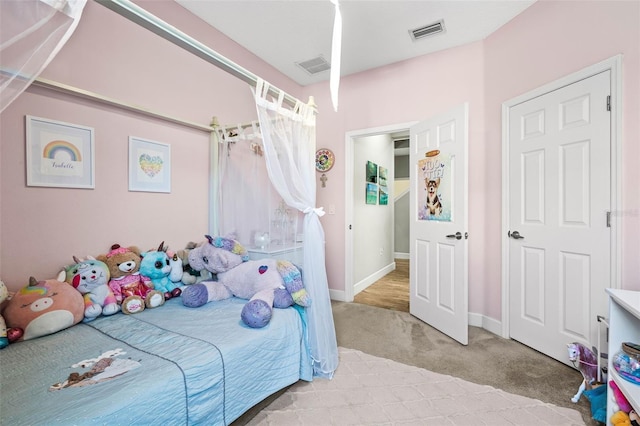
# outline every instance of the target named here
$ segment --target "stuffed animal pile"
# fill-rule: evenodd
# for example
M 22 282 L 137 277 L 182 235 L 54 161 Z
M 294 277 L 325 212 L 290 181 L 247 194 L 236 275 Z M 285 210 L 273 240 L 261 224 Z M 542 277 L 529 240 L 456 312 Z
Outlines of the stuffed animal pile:
M 0 303 L 2 308 L 0 318 L 0 350 L 17 341 L 32 339 L 59 331 L 82 322 L 90 322 L 101 316 L 109 316 L 119 313 L 136 314 L 146 309 L 161 307 L 168 299 L 180 297 L 185 306 L 194 308 L 210 302 L 226 299 L 234 296 L 248 300 L 241 313 L 241 319 L 248 327 L 257 328 L 266 326 L 271 320 L 273 308 L 285 308 L 296 304 L 303 307 L 310 307 L 311 300 L 303 285 L 301 271 L 289 261 L 270 259 L 250 261 L 245 248 L 230 235 L 226 237 L 206 236 L 207 240 L 197 244 L 190 241 L 184 249 L 172 252 L 162 243 L 155 249 L 143 252 L 136 246 L 125 247 L 114 243 L 107 253 L 83 259 L 73 256 L 73 263 L 62 267 L 56 278 L 41 280 L 31 277 L 28 284 L 11 296 L 4 283 L 0 280 Z

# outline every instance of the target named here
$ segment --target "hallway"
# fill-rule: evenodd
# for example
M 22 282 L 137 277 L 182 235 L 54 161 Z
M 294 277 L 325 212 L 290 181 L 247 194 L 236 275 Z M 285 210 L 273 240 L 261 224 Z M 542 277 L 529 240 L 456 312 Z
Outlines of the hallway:
M 354 302 L 367 305 L 404 312 L 409 312 L 409 259 L 395 259 L 396 265 L 396 269 L 359 293 L 354 298 Z

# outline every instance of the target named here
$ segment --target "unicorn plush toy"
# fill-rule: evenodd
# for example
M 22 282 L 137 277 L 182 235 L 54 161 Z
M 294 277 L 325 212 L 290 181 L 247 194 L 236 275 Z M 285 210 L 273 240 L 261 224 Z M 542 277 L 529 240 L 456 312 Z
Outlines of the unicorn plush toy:
M 154 289 L 163 293 L 165 300 L 180 296 L 181 291 L 177 284 L 171 281 L 169 277 L 172 269 L 171 261 L 167 253 L 167 248 L 162 241 L 158 248 L 159 249 L 141 253 L 142 259 L 140 263 L 140 274 L 149 278 L 154 287 Z
M 253 328 L 261 328 L 268 324 L 272 316 L 272 307 L 283 308 L 296 304 L 305 307 L 310 306 L 311 300 L 303 285 L 301 273 L 298 268 L 288 261 L 272 259 L 250 260 L 246 251 L 242 245 L 231 238 L 213 237 L 206 235 L 208 241 L 189 252 L 189 264 L 196 270 L 206 270 L 217 275 L 217 281 L 206 281 L 186 287 L 182 294 L 183 304 L 188 307 L 199 307 L 209 302 L 227 299 L 233 296 L 250 300 L 242 309 L 241 318 L 245 324 Z
M 85 260 L 80 260 L 75 256 L 73 256 L 74 264 L 65 267 L 58 275 L 58 280 L 70 284 L 82 294 L 85 303 L 84 322 L 89 322 L 101 315 L 112 315 L 120 311 L 120 307 L 117 303 L 115 296 L 108 284 L 110 277 L 109 267 L 103 262 L 90 257 Z

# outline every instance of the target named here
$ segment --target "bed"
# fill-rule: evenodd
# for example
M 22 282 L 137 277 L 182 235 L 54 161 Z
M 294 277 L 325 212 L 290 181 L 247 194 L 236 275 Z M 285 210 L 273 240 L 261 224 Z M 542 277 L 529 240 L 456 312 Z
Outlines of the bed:
M 300 380 L 312 381 L 312 369 L 305 338 L 305 312 L 296 308 L 276 309 L 269 325 L 261 329 L 251 329 L 240 321 L 240 312 L 246 300 L 234 298 L 205 305 L 197 309 L 185 308 L 178 297 L 167 301 L 163 306 L 133 315 L 118 314 L 75 326 L 51 335 L 13 344 L 0 351 L 0 423 L 15 425 L 107 424 L 224 425 L 230 424 L 250 408 L 272 394 Z M 110 351 L 125 352 L 112 358 L 137 366 L 110 380 L 88 385 L 51 390 L 52 385 L 63 382 L 73 372 L 83 373 L 89 369 L 76 365 L 81 361 L 94 359 Z

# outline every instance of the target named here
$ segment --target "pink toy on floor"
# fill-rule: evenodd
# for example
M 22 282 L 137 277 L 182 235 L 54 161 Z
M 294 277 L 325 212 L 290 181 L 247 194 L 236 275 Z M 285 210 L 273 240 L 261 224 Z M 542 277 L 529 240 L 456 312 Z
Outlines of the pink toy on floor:
M 583 380 L 576 394 L 571 399 L 572 402 L 577 403 L 585 389 L 596 381 L 597 377 L 597 357 L 592 351 L 576 341 L 567 345 L 568 349 L 569 360 L 573 363 L 579 363 L 576 367 L 581 373 L 583 377 Z

